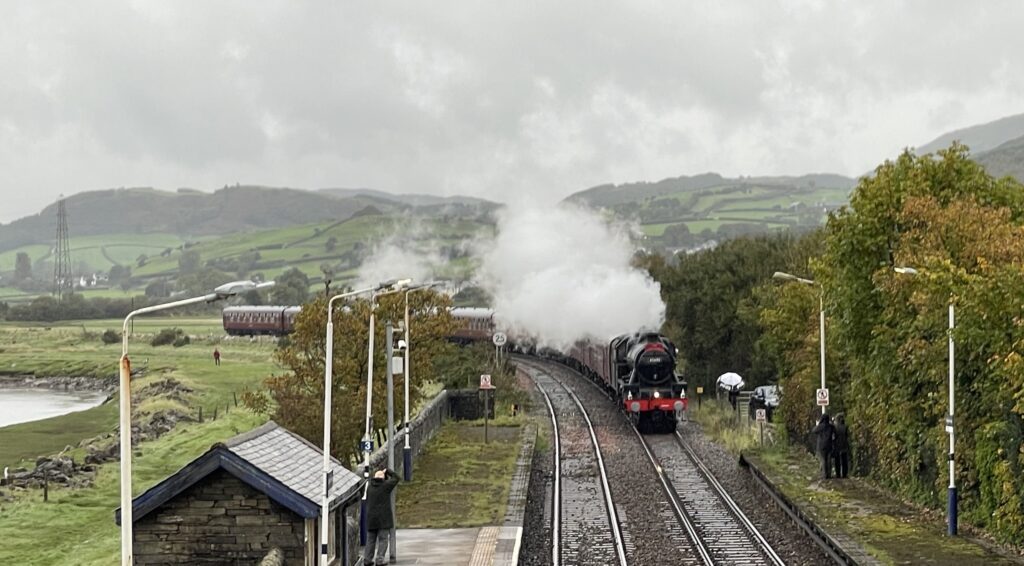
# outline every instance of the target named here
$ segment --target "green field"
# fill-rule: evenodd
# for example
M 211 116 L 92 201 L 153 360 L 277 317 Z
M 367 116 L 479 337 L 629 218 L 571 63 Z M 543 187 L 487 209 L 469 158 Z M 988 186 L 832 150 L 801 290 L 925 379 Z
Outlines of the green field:
M 133 492 L 138 495 L 216 444 L 266 421 L 235 404 L 235 395 L 258 386 L 266 376 L 286 370 L 272 360 L 276 340 L 225 339 L 218 317 L 155 317 L 136 320 L 128 349 L 134 368 L 146 371 L 132 381 L 134 392 L 143 392 L 151 382 L 172 378 L 193 389 L 185 405 L 165 397 L 143 399 L 133 404 L 133 417 L 171 408 L 196 417 L 201 406 L 205 422 L 183 422 L 164 437 L 134 445 Z M 117 461 L 101 465 L 92 487 L 76 490 L 51 487 L 48 502 L 42 502 L 42 490 L 13 491 L 14 502 L 0 502 L 0 563 L 26 565 L 70 564 L 104 566 L 118 562 L 120 532 L 113 520 L 113 511 L 119 504 L 119 470 Z M 120 344 L 104 345 L 98 337 L 103 330 L 121 327 L 120 319 L 58 322 L 46 327 L 25 323 L 0 323 L 0 373 L 72 376 L 113 376 L 120 356 Z M 72 446 L 67 453 L 81 463 L 86 449 L 78 447 L 80 441 L 115 432 L 118 416 L 117 402 L 112 401 L 92 409 L 44 420 L 0 428 L 0 467 L 32 466 L 37 456 L 54 454 Z M 192 344 L 178 348 L 149 346 L 149 338 L 162 328 L 179 327 L 192 337 Z M 211 354 L 214 346 L 222 352 L 222 365 L 214 366 Z M 437 395 L 438 384 L 424 384 L 425 393 Z M 491 443 L 490 450 L 502 446 L 498 443 Z
M 134 265 L 137 257 L 141 254 L 158 254 L 164 249 L 180 245 L 184 241 L 174 234 L 123 234 L 114 233 L 99 236 L 69 237 L 72 263 L 85 262 L 93 269 L 106 271 L 115 264 Z M 0 271 L 14 270 L 17 252 L 27 252 L 33 262 L 40 260 L 52 260 L 51 253 L 52 245 L 33 244 L 0 253 Z

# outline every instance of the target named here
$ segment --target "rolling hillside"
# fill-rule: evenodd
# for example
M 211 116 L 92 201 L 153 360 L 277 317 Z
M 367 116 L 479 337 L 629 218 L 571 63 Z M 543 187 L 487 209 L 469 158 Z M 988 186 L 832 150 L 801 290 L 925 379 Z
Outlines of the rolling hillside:
M 953 141 L 959 141 L 968 146 L 974 155 L 978 155 L 984 152 L 995 149 L 999 146 L 1014 139 L 1024 136 L 1024 114 L 1017 114 L 986 123 L 967 127 L 943 134 L 930 142 L 917 148 L 916 153 L 920 155 L 927 153 L 934 153 L 949 146 Z
M 458 279 L 468 277 L 471 267 L 463 250 L 469 240 L 494 231 L 489 219 L 472 216 L 414 216 L 409 213 L 385 215 L 368 211 L 345 220 L 324 222 L 206 237 L 187 242 L 171 234 L 119 234 L 71 238 L 72 262 L 76 264 L 86 263 L 95 271 L 108 271 L 114 264 L 131 267 L 131 281 L 126 289 L 104 282 L 95 287 L 78 290 L 86 297 L 129 297 L 145 293 L 146 286 L 156 281 L 174 282 L 179 276 L 179 261 L 185 252 L 199 253 L 201 269 L 214 269 L 230 278 L 245 278 L 258 274 L 264 279 L 273 279 L 293 268 L 298 268 L 310 278 L 312 288 L 319 288 L 323 267 L 330 268 L 336 283 L 344 284 L 353 280 L 362 264 L 379 244 L 392 237 L 403 242 L 404 249 L 420 255 L 439 259 L 438 276 Z M 47 245 L 28 245 L 0 253 L 0 272 L 10 273 L 14 268 L 15 257 L 18 252 L 28 253 L 34 264 L 34 275 L 45 282 L 52 274 L 51 248 Z M 26 292 L 7 286 L 0 279 L 0 300 L 15 303 L 29 300 L 39 293 Z
M 823 221 L 827 212 L 845 204 L 856 180 L 838 175 L 819 174 L 796 177 L 747 177 L 735 179 L 724 178 L 717 174 L 708 173 L 702 175 L 667 179 L 657 182 L 599 186 L 571 195 L 567 201 L 610 210 L 618 217 L 639 223 L 647 248 L 675 250 L 696 248 L 708 242 L 750 233 L 757 233 L 779 229 L 817 226 Z
M 993 149 L 977 154 L 974 159 L 983 166 L 989 174 L 996 177 L 1011 176 L 1024 183 L 1024 135 L 1015 139 L 1006 142 Z
M 371 205 L 386 213 L 396 208 L 385 200 L 362 196 L 339 198 L 308 191 L 247 186 L 223 188 L 213 193 L 185 190 L 170 192 L 145 188 L 119 189 L 78 193 L 67 198 L 66 203 L 69 214 L 69 232 L 74 236 L 86 236 L 123 233 L 134 234 L 175 234 L 185 239 L 254 229 L 280 227 L 306 223 L 344 219 Z M 26 217 L 0 227 L 0 252 L 28 244 L 48 244 L 53 241 L 55 229 L 56 203 L 45 208 L 37 215 Z

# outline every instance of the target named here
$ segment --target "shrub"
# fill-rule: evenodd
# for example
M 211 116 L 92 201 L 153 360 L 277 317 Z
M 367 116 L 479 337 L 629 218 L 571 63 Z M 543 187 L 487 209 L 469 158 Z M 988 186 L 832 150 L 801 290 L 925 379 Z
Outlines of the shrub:
M 151 346 L 155 347 L 164 345 L 173 344 L 178 338 L 182 334 L 182 330 L 177 328 L 164 328 L 151 340 Z
M 190 340 L 189 336 L 185 335 L 181 335 L 176 338 L 173 343 L 173 347 L 178 348 L 190 344 Z
M 104 344 L 113 344 L 121 342 L 122 339 L 120 334 L 116 331 L 112 329 L 106 329 L 101 336 L 101 339 Z

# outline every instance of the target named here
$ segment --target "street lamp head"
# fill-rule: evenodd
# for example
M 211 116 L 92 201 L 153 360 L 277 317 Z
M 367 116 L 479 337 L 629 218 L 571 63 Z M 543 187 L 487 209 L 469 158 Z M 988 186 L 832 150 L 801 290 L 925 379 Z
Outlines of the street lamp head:
M 275 281 L 270 281 L 262 283 L 257 283 L 250 280 L 243 280 L 227 283 L 219 286 L 215 288 L 212 294 L 215 296 L 214 300 L 224 299 L 242 293 L 254 290 L 266 289 L 275 285 Z
M 894 270 L 896 273 L 908 275 L 916 275 L 920 272 L 914 268 L 910 267 L 904 267 L 894 267 Z
M 398 291 L 403 289 L 412 283 L 412 279 L 392 279 L 382 282 L 377 286 L 376 291 Z
M 781 280 L 786 281 L 792 281 L 800 283 L 807 285 L 815 285 L 816 283 L 812 280 L 807 279 L 796 276 L 788 273 L 775 271 L 773 274 L 773 279 Z

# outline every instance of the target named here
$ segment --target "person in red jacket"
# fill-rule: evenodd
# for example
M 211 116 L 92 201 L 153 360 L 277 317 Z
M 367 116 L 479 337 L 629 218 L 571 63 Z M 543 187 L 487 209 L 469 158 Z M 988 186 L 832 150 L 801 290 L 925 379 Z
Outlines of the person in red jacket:
M 221 355 L 218 348 L 217 350 L 216 347 L 213 353 L 213 357 L 215 362 L 215 365 L 219 366 L 220 364 Z

